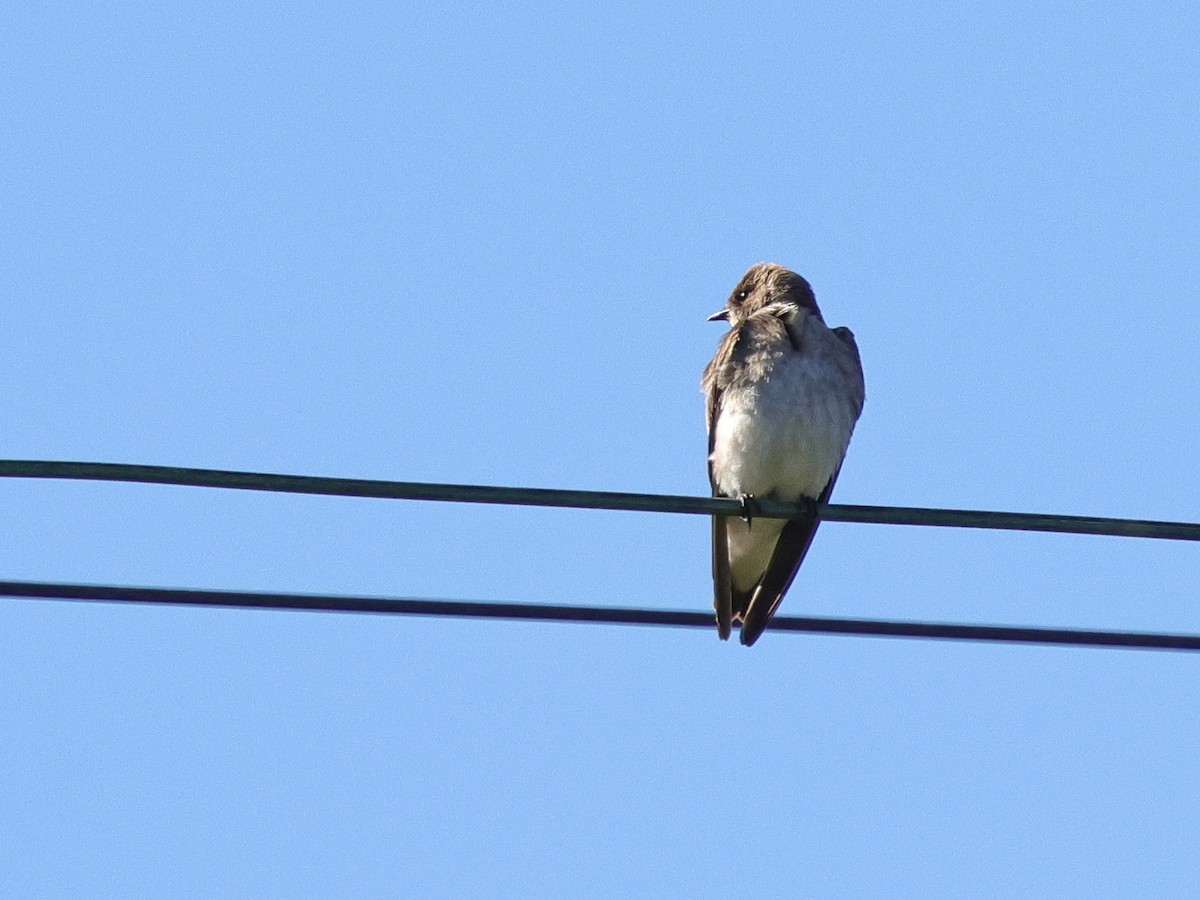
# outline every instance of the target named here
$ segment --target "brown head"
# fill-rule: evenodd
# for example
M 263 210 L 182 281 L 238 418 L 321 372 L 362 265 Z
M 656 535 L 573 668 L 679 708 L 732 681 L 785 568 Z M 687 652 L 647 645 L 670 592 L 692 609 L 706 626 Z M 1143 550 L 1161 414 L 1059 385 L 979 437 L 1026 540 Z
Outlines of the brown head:
M 710 320 L 727 320 L 735 327 L 752 315 L 770 308 L 779 315 L 804 308 L 821 319 L 820 312 L 811 287 L 803 277 L 778 264 L 765 262 L 753 265 L 741 279 L 728 299 L 725 308 L 709 317 Z

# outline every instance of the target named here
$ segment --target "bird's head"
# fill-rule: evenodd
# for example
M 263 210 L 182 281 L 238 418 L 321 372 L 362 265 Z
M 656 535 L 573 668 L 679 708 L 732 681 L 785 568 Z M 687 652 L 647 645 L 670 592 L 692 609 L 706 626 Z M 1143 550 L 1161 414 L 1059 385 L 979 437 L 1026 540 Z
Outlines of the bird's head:
M 737 327 L 752 315 L 763 313 L 789 317 L 804 308 L 819 318 L 820 314 L 812 288 L 806 280 L 795 272 L 777 264 L 764 262 L 753 265 L 741 279 L 729 297 L 724 308 L 709 317 L 709 321 L 726 320 L 733 327 Z

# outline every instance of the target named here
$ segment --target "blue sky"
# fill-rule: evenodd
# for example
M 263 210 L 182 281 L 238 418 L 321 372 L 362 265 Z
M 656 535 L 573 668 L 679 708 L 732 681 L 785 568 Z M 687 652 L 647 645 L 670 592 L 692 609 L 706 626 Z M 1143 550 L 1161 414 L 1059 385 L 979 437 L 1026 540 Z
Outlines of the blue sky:
M 868 397 L 834 500 L 1196 520 L 1200 242 L 1200 15 L 1187 3 L 868 6 L 648 3 L 587 8 L 550 4 L 365 5 L 86 4 L 8 8 L 2 15 L 5 139 L 0 146 L 0 456 L 164 464 L 357 477 L 705 494 L 701 374 L 722 327 L 705 321 L 751 262 L 771 258 L 807 276 L 831 324 L 853 327 L 863 355 Z M 1194 896 L 1199 889 L 1197 660 L 1185 655 L 768 635 L 749 651 L 708 634 L 648 629 L 4 601 L 0 608 L 0 893 L 10 897 L 239 896 Z M 260 495 L 164 487 L 11 481 L 0 483 L 0 579 L 709 608 L 708 526 L 701 518 Z M 1169 542 L 825 524 L 783 610 L 797 614 L 1198 631 L 1196 547 Z

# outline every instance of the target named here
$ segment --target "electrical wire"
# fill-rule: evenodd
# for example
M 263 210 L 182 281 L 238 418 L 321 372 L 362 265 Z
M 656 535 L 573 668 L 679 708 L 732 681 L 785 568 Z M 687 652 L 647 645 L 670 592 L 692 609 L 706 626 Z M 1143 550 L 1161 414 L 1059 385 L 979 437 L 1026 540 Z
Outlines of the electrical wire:
M 384 614 L 569 623 L 612 624 L 713 629 L 714 622 L 712 614 L 679 610 L 578 606 L 553 604 L 464 601 L 163 588 L 14 581 L 0 581 L 0 597 L 115 603 Z M 1200 651 L 1200 635 L 1140 632 L 811 617 L 776 616 L 771 623 L 771 632 L 803 632 L 830 635 L 915 638 L 986 642 L 1188 651 Z
M 87 462 L 15 460 L 0 460 L 0 477 L 81 480 L 155 484 L 348 497 L 374 498 L 711 515 L 741 516 L 743 509 L 737 500 L 709 497 L 409 482 L 288 475 L 191 468 Z M 1200 523 L 972 510 L 830 504 L 817 510 L 822 521 L 1069 533 L 1193 541 L 1200 541 Z M 811 509 L 802 504 L 763 498 L 756 501 L 755 515 L 765 518 L 791 518 L 812 515 Z
M 728 498 L 331 478 L 191 468 L 66 461 L 0 460 L 0 477 L 79 480 L 155 484 L 333 496 L 737 516 L 744 512 L 740 502 Z M 711 614 L 676 610 L 294 594 L 9 581 L 0 583 L 0 596 L 61 600 L 370 613 L 515 620 L 712 628 Z M 899 621 L 776 616 L 770 630 L 826 634 L 1195 651 L 1200 649 L 1200 635 Z M 825 521 L 1033 531 L 1200 541 L 1200 523 L 968 510 L 830 504 L 816 512 Z M 757 500 L 755 514 L 765 518 L 788 518 L 812 515 L 812 509 L 799 503 L 765 499 Z

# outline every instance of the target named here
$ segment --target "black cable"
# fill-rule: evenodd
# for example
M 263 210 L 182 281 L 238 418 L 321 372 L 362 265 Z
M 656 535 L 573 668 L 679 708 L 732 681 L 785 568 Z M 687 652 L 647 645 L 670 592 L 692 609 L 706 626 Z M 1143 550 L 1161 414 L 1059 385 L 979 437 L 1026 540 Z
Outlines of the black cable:
M 0 597 L 147 604 L 366 613 L 559 622 L 714 628 L 712 613 L 655 609 L 617 608 L 547 604 L 409 599 L 322 595 L 5 581 L 0 583 Z M 1200 651 L 1200 635 L 874 620 L 778 616 L 773 619 L 769 630 L 825 634 L 1146 649 Z
M 159 466 L 64 461 L 0 460 L 0 477 L 85 480 L 161 484 L 317 495 L 656 512 L 740 516 L 744 510 L 738 501 L 722 498 L 611 492 L 406 482 L 303 476 Z M 1032 531 L 1200 541 L 1200 524 L 1133 519 L 969 510 L 832 504 L 819 509 L 824 521 Z M 767 518 L 793 518 L 812 514 L 804 504 L 758 498 L 756 515 Z

